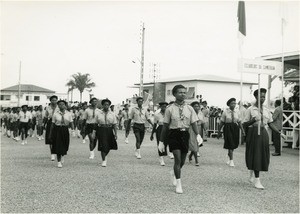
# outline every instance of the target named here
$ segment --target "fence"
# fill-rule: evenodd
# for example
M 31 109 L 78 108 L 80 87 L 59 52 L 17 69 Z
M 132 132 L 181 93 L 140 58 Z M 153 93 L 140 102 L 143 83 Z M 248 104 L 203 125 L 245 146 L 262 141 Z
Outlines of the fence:
M 285 133 L 287 137 L 287 139 L 282 141 L 285 143 L 288 142 L 292 142 L 292 148 L 295 148 L 297 143 L 297 140 L 299 144 L 299 139 L 300 121 L 300 111 L 292 111 L 284 110 L 283 113 L 283 123 L 282 121 L 283 126 L 283 130 Z

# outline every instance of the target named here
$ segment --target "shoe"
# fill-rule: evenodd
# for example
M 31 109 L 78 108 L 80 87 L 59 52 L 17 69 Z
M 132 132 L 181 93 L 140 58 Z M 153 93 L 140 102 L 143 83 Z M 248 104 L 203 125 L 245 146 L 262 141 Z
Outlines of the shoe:
M 106 167 L 107 165 L 107 161 L 105 159 L 102 163 L 102 167 Z
M 136 154 L 137 159 L 141 159 L 140 149 L 137 149 L 136 152 L 137 156 Z
M 44 140 L 44 138 L 45 137 L 41 136 L 41 139 Z
M 22 139 L 21 145 L 25 145 L 24 139 L 23 141 Z
M 137 159 L 141 159 L 141 155 L 139 153 L 137 156 Z
M 38 137 L 38 141 L 41 141 L 42 140 L 41 137 Z
M 90 151 L 90 155 L 89 159 L 94 159 L 95 155 L 94 157 L 94 151 Z
M 174 172 L 172 169 L 170 172 L 171 178 L 171 182 L 173 186 L 176 186 L 177 184 L 176 178 L 174 174 Z
M 229 166 L 232 167 L 234 167 L 235 166 L 233 160 L 230 160 Z
M 174 159 L 173 153 L 170 153 L 169 155 L 170 159 Z
M 200 157 L 200 153 L 198 151 L 197 153 L 197 157 Z
M 21 140 L 19 136 L 17 138 L 16 136 L 16 141 L 20 141 Z
M 180 194 L 184 193 L 183 192 L 181 184 L 181 179 L 177 179 L 176 182 L 177 182 L 176 187 L 176 193 Z
M 53 154 L 51 154 L 51 161 L 54 161 L 55 159 L 55 155 Z
M 35 137 L 35 133 L 34 135 L 33 133 L 31 137 Z
M 137 158 L 138 154 L 137 149 L 133 150 L 135 151 L 135 155 Z
M 62 155 L 61 160 L 62 165 L 64 162 L 64 157 Z
M 130 143 L 129 142 L 128 138 L 126 138 L 125 141 L 126 144 Z
M 279 153 L 272 153 L 272 156 L 281 156 L 281 154 Z
M 225 156 L 227 157 L 227 161 L 226 164 L 229 165 L 230 164 L 230 160 L 229 156 Z
M 195 166 L 199 166 L 199 163 L 196 163 Z
M 62 168 L 62 163 L 60 162 L 58 162 L 58 168 Z
M 84 145 L 86 142 L 86 140 L 84 138 L 82 142 Z
M 161 166 L 165 166 L 165 163 L 163 157 L 160 157 L 160 164 Z
M 25 144 L 27 144 L 27 140 L 25 140 Z
M 260 189 L 264 189 L 264 188 L 261 183 L 259 178 L 255 178 L 255 182 L 254 180 L 255 183 L 254 184 L 255 188 Z

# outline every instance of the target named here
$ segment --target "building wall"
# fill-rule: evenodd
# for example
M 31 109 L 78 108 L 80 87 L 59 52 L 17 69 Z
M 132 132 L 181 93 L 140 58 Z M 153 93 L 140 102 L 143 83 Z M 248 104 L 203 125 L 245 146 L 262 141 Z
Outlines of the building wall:
M 49 101 L 48 97 L 52 95 L 52 94 L 33 93 L 21 93 L 20 105 L 24 105 L 25 104 L 30 106 L 34 106 L 41 105 L 46 106 L 49 102 Z M 19 94 L 15 93 L 4 92 L 0 94 L 3 95 L 10 95 L 10 100 L 1 100 L 1 106 L 4 107 L 14 107 L 18 106 L 18 95 Z M 37 97 L 39 97 L 39 100 L 34 100 L 35 95 Z M 28 100 L 26 100 L 26 98 L 28 95 Z
M 213 82 L 191 81 L 183 82 L 166 83 L 166 102 L 174 101 L 175 99 L 172 94 L 172 90 L 175 85 L 181 84 L 188 88 L 191 87 L 195 87 L 195 97 L 190 99 L 185 100 L 188 102 L 191 102 L 196 99 L 196 95 L 202 95 L 203 100 L 207 101 L 209 106 L 217 106 L 222 108 L 226 107 L 226 103 L 229 98 L 233 97 L 240 101 L 240 83 L 229 83 Z M 250 86 L 249 84 L 243 84 L 243 101 L 249 101 L 253 100 L 252 97 Z

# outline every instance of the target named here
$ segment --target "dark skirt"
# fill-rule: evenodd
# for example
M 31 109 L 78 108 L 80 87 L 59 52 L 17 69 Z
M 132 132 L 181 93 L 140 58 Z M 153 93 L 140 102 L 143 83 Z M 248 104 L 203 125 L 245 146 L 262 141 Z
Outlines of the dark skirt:
M 103 151 L 101 152 L 109 153 L 110 150 L 117 150 L 118 148 L 116 140 L 113 132 L 113 128 L 111 127 L 97 127 L 97 133 L 96 131 L 98 142 L 98 151 Z
M 58 126 L 54 125 L 52 136 L 51 138 L 52 142 L 52 152 L 53 154 L 62 155 L 66 155 L 68 151 L 69 147 L 70 140 L 69 131 L 67 126 Z
M 163 126 L 164 125 L 159 125 L 156 129 L 156 135 L 157 145 L 159 145 L 160 138 Z M 158 149 L 158 152 L 159 156 L 167 156 L 167 148 L 166 148 L 167 146 L 166 139 L 164 143 L 165 149 L 165 151 L 164 152 L 160 152 Z
M 52 119 L 48 119 L 46 126 L 45 140 L 45 144 L 47 145 L 51 145 L 52 143 L 53 142 L 49 141 L 49 138 L 50 128 L 52 124 Z
M 255 126 L 253 127 L 249 127 L 246 140 L 246 165 L 249 170 L 264 171 L 268 171 L 269 164 L 270 160 L 269 141 L 269 137 L 267 131 L 264 127 L 261 127 L 261 131 L 259 136 L 258 133 L 258 128 L 259 127 Z
M 239 144 L 239 128 L 238 124 L 234 123 L 225 123 L 223 131 L 224 133 L 224 149 L 228 149 L 233 150 L 237 148 L 238 148 Z

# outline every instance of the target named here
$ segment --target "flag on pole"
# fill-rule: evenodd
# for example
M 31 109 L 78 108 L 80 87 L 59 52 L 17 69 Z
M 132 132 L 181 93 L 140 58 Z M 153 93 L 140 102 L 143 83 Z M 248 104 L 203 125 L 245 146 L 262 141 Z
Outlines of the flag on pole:
M 246 23 L 245 6 L 245 2 L 243 1 L 239 1 L 238 4 L 238 12 L 237 14 L 239 26 L 239 32 L 245 36 L 246 36 Z

